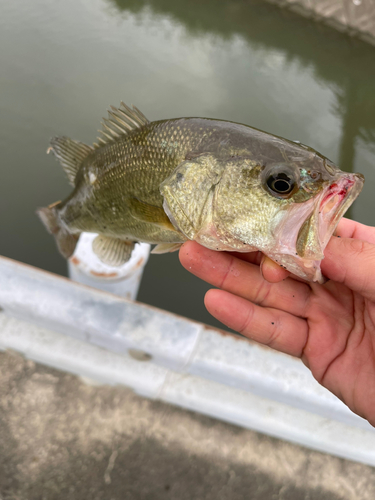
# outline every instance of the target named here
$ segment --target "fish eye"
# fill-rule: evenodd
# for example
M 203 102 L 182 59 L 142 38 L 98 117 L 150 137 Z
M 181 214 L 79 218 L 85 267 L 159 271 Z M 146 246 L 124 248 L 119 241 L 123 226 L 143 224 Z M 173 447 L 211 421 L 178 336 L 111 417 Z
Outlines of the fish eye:
M 274 196 L 281 198 L 288 198 L 293 193 L 294 193 L 299 184 L 299 171 L 291 165 L 287 165 L 271 165 L 265 168 L 263 175 L 264 186 L 267 187 L 268 192 Z
M 294 180 L 286 174 L 281 172 L 275 175 L 270 175 L 266 182 L 268 187 L 274 192 L 283 195 L 289 194 L 294 188 L 295 184 Z

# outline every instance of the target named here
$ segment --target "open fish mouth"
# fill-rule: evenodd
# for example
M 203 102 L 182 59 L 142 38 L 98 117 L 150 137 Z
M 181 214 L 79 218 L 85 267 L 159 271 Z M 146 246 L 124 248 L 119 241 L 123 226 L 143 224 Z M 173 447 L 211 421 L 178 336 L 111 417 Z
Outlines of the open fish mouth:
M 319 197 L 315 202 L 313 210 L 301 225 L 296 242 L 296 251 L 298 256 L 305 260 L 305 265 L 308 265 L 307 259 L 316 261 L 324 258 L 324 250 L 336 228 L 341 218 L 358 195 L 363 186 L 364 179 L 361 174 L 344 174 L 339 177 L 324 189 Z
M 336 228 L 341 218 L 360 193 L 364 183 L 364 177 L 360 174 L 349 174 L 345 173 L 337 177 L 334 182 L 325 187 L 315 200 L 311 199 L 311 204 L 306 203 L 304 210 L 296 205 L 292 208 L 284 222 L 279 228 L 279 233 L 284 244 L 268 254 L 271 258 L 288 269 L 294 274 L 304 279 L 321 283 L 326 281 L 320 270 L 320 263 L 324 256 L 324 250 Z
M 318 206 L 318 234 L 320 246 L 323 251 L 336 228 L 341 218 L 357 197 L 362 189 L 364 181 L 364 177 L 360 174 L 345 174 L 329 186 L 324 192 L 321 200 Z

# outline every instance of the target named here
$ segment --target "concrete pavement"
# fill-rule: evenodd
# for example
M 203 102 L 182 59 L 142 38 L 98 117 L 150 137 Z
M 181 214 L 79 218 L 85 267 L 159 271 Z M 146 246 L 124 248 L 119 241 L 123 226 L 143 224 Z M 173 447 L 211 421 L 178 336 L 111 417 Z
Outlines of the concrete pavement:
M 89 384 L 74 376 L 26 360 L 18 354 L 9 351 L 0 353 L 0 500 L 191 500 L 244 500 L 336 500 L 340 499 L 373 500 L 375 496 L 375 472 L 374 468 L 313 451 L 162 403 L 145 399 L 122 387 L 98 386 Z

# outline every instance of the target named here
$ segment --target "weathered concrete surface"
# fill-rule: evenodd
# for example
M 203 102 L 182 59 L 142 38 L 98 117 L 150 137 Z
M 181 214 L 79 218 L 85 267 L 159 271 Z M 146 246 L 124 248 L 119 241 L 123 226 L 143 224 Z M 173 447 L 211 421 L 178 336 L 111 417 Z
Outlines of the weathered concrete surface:
M 282 7 L 286 7 L 307 17 L 310 17 L 319 22 L 323 22 L 339 30 L 358 37 L 365 41 L 375 45 L 375 0 L 267 0 Z
M 201 499 L 302 500 L 375 499 L 375 472 L 373 468 L 309 450 L 164 404 L 141 398 L 125 388 L 88 385 L 74 376 L 36 364 L 10 352 L 0 354 L 0 500 L 148 500 L 171 499 L 182 500 Z

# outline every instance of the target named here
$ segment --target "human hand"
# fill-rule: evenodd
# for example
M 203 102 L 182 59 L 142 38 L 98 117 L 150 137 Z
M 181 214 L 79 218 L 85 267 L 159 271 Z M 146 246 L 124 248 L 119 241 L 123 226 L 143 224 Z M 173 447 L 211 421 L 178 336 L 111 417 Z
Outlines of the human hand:
M 180 259 L 183 266 L 197 276 L 220 289 L 209 290 L 205 297 L 205 304 L 208 311 L 225 325 L 249 338 L 278 350 L 300 358 L 309 368 L 317 381 L 341 399 L 353 411 L 375 425 L 375 229 L 343 218 L 327 246 L 321 267 L 323 274 L 331 280 L 323 285 L 295 280 L 289 273 L 257 252 L 246 254 L 216 252 L 203 247 L 192 241 L 186 242 L 180 250 Z

